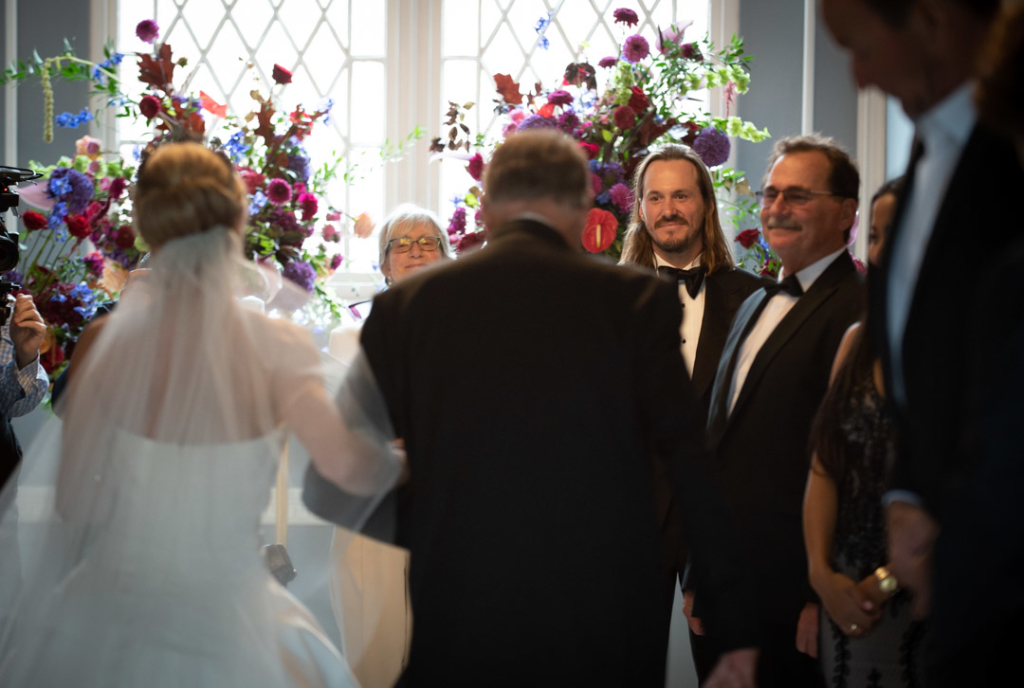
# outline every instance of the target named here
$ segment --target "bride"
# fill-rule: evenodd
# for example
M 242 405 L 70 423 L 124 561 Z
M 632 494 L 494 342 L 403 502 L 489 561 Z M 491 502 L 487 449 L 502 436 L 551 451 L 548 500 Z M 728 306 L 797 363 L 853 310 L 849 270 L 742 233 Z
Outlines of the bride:
M 266 281 L 241 256 L 241 233 L 246 221 L 246 191 L 228 160 L 196 143 L 177 143 L 161 146 L 141 167 L 134 204 L 136 228 L 154 252 L 145 281 L 127 291 L 115 312 L 97 324 L 79 344 L 61 427 L 26 456 L 24 471 L 44 471 L 47 455 L 59 457 L 53 476 L 53 511 L 42 531 L 13 608 L 0 611 L 0 686 L 356 686 L 348 667 L 307 610 L 272 579 L 262 560 L 257 532 L 288 430 L 306 446 L 318 471 L 361 499 L 366 510 L 397 479 L 399 464 L 359 415 L 383 410 L 355 409 L 343 416 L 325 391 L 319 354 L 302 329 L 242 308 L 237 298 L 264 287 Z

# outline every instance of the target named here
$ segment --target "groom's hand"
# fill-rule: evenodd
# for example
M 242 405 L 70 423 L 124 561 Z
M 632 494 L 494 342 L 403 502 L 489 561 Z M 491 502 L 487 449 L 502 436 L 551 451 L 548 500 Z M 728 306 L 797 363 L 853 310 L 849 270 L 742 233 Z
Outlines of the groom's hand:
M 706 682 L 703 684 L 703 688 L 756 688 L 756 669 L 759 650 L 750 648 L 731 651 L 722 655 Z

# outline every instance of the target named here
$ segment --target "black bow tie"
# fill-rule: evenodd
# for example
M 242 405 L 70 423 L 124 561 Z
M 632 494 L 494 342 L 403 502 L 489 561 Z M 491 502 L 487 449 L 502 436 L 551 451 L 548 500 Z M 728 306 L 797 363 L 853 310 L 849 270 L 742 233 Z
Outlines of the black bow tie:
M 695 298 L 699 291 L 706 273 L 706 268 L 702 266 L 689 269 L 679 269 L 672 266 L 657 266 L 657 271 L 660 276 L 675 282 L 685 282 L 686 289 L 691 298 Z
M 769 298 L 781 292 L 787 293 L 795 297 L 800 297 L 804 292 L 795 274 L 788 276 L 781 281 L 767 286 L 765 288 Z

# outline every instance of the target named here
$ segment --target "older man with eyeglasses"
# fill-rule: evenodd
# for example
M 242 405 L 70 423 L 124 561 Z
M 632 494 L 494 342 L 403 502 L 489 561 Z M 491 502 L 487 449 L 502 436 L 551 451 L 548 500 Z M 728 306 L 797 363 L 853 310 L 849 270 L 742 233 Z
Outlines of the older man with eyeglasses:
M 766 240 L 783 262 L 783 280 L 752 293 L 734 317 L 714 383 L 709 414 L 708 441 L 721 476 L 727 500 L 757 561 L 759 605 L 748 613 L 764 618 L 766 630 L 758 670 L 758 685 L 764 688 L 824 685 L 816 657 L 818 612 L 815 595 L 809 583 L 800 514 L 809 461 L 808 439 L 811 423 L 827 388 L 834 356 L 845 331 L 857 318 L 863 306 L 862 283 L 845 246 L 856 215 L 859 174 L 850 157 L 830 138 L 810 136 L 783 139 L 775 145 L 765 179 L 760 213 Z M 703 616 L 699 583 L 695 587 L 693 616 Z

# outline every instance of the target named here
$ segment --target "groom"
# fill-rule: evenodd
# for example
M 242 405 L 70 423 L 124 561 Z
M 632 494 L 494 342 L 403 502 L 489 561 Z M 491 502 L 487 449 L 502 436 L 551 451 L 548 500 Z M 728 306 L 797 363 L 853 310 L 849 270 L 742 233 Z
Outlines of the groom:
M 521 685 L 663 686 L 668 632 L 658 568 L 658 533 L 652 477 L 657 461 L 662 474 L 674 476 L 695 549 L 702 551 L 703 579 L 721 624 L 710 629 L 730 651 L 707 686 L 751 686 L 756 652 L 749 640 L 758 633 L 745 619 L 745 589 L 725 561 L 729 519 L 701 454 L 701 421 L 679 349 L 679 304 L 675 286 L 634 270 L 597 262 L 579 252 L 580 238 L 591 202 L 590 172 L 577 146 L 558 132 L 532 132 L 514 135 L 497 150 L 486 172 L 483 212 L 489 232 L 489 246 L 446 267 L 412 278 L 378 296 L 362 333 L 362 370 L 380 386 L 397 436 L 404 438 L 410 472 L 398 513 L 399 541 L 411 550 L 410 588 L 414 622 L 409 664 L 398 685 Z

